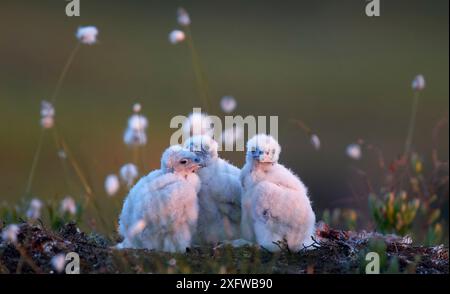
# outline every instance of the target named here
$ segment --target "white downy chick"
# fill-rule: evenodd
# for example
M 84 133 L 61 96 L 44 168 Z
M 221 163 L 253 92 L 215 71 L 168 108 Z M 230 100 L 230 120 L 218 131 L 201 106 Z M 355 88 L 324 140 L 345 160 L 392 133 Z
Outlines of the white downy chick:
M 243 188 L 242 203 L 242 217 L 241 228 L 242 238 L 252 242 L 256 242 L 261 246 L 271 251 L 277 251 L 281 248 L 275 243 L 286 242 L 290 250 L 298 251 L 312 244 L 315 230 L 315 215 L 312 209 L 307 189 L 300 179 L 289 170 L 278 162 L 281 147 L 273 137 L 263 134 L 258 134 L 247 142 L 246 163 L 241 172 L 241 180 Z
M 230 240 L 234 240 L 240 238 L 241 193 L 242 191 L 239 178 L 241 170 L 218 156 L 218 143 L 210 137 L 206 135 L 200 135 L 189 138 L 184 144 L 184 147 L 197 154 L 201 159 L 204 167 L 199 170 L 198 174 L 201 181 L 201 189 L 198 196 L 200 210 L 199 215 L 196 243 L 205 244 L 215 244 L 221 241 Z
M 161 161 L 161 169 L 152 172 L 138 181 L 138 182 L 131 190 L 125 201 L 119 222 L 119 232 L 124 238 L 123 242 L 117 245 L 118 248 L 144 248 L 170 252 L 185 252 L 186 248 L 191 247 L 191 241 L 197 227 L 198 209 L 197 194 L 200 188 L 200 182 L 196 173 L 200 166 L 200 160 L 195 154 L 179 146 L 171 146 L 164 152 Z

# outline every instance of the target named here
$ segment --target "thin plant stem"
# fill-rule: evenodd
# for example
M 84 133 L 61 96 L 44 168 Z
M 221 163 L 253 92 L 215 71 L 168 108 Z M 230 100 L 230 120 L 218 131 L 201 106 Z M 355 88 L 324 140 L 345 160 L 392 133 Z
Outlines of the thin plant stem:
M 448 113 L 446 116 L 440 119 L 433 129 L 432 134 L 432 160 L 435 171 L 442 163 L 439 158 L 438 152 L 438 148 L 439 136 L 441 129 L 445 126 L 449 124 L 449 120 Z
M 99 217 L 101 223 L 106 232 L 109 230 L 107 223 L 102 214 L 98 203 L 93 195 L 93 191 L 88 182 L 87 179 L 78 163 L 70 151 L 67 145 L 63 139 L 61 139 L 61 144 L 66 154 L 68 159 L 80 180 L 85 191 L 86 198 L 85 200 L 84 207 L 86 211 L 90 203 L 92 203 L 96 213 Z
M 80 166 L 72 154 L 67 145 L 65 141 L 61 137 L 60 141 L 62 148 L 66 154 L 67 157 L 70 163 L 78 177 L 85 191 L 85 196 L 86 196 L 84 204 L 84 208 L 86 211 L 90 203 L 92 203 L 96 213 L 99 217 L 101 223 L 106 232 L 109 228 L 106 221 L 101 213 L 100 208 L 96 200 L 93 196 L 93 191 L 89 184 L 87 179 Z
M 295 124 L 301 129 L 303 130 L 308 137 L 311 137 L 314 133 L 314 131 L 302 121 L 298 119 L 291 119 L 291 122 Z
M 29 195 L 31 191 L 33 181 L 35 173 L 38 163 L 42 149 L 43 144 L 45 135 L 45 129 L 42 129 L 39 137 L 37 149 L 36 149 L 32 163 L 25 191 L 25 196 L 29 196 Z
M 378 161 L 378 165 L 381 170 L 384 170 L 386 165 L 385 166 L 385 161 L 384 156 L 382 151 L 379 147 L 372 144 L 367 144 L 366 147 L 367 149 L 372 151 L 376 154 Z
M 75 57 L 81 46 L 81 43 L 77 43 L 77 44 L 72 51 L 69 56 L 58 79 L 55 89 L 52 96 L 51 97 L 50 101 L 51 101 L 53 105 L 55 105 L 58 95 L 66 76 L 71 65 L 72 64 Z
M 68 168 L 66 160 L 67 156 L 61 145 L 59 138 L 58 131 L 56 127 L 56 125 L 53 129 L 53 136 L 56 148 L 57 154 L 58 152 L 58 157 L 61 163 L 61 165 L 63 169 L 64 174 L 66 183 L 66 188 L 69 188 L 70 190 L 70 177 Z M 65 158 L 61 157 L 60 152 L 64 152 L 65 156 Z
M 68 71 L 80 47 L 80 43 L 78 43 L 72 51 L 68 58 L 58 79 L 57 83 L 50 100 L 53 105 L 55 105 L 57 97 L 61 88 Z M 38 144 L 33 160 L 26 187 L 25 192 L 27 197 L 30 194 L 35 173 L 41 153 L 44 139 L 45 129 L 42 129 L 41 132 Z
M 89 202 L 90 199 L 92 195 L 93 195 L 92 190 L 86 178 L 79 165 L 75 159 L 72 155 L 67 145 L 63 139 L 61 139 L 61 145 L 68 159 L 80 180 L 81 184 L 82 184 L 87 196 L 86 202 Z
M 187 37 L 187 42 L 191 52 L 192 61 L 196 78 L 198 88 L 201 96 L 203 100 L 203 106 L 205 108 L 208 113 L 210 109 L 209 100 L 209 89 L 204 76 L 201 65 L 199 56 L 194 44 L 191 30 L 189 26 L 186 28 L 188 39 Z
M 83 189 L 87 195 L 85 195 L 85 200 L 83 204 L 83 210 L 87 213 L 85 213 L 88 220 L 87 224 L 91 230 L 95 230 L 96 227 L 92 225 L 91 220 L 100 220 L 101 230 L 102 228 L 104 233 L 110 232 L 110 222 L 106 222 L 102 213 L 99 205 L 96 200 L 94 193 L 94 191 L 88 183 L 87 178 L 82 171 L 79 165 L 76 161 L 69 149 L 66 143 L 60 138 L 61 146 L 62 150 L 66 153 L 66 157 L 68 160 L 69 166 L 75 170 L 77 178 L 82 182 L 87 183 L 82 185 Z M 96 217 L 90 217 L 94 215 Z
M 412 109 L 408 130 L 407 136 L 405 144 L 405 156 L 408 156 L 411 150 L 411 146 L 415 128 L 416 119 L 418 107 L 419 97 L 419 91 L 415 91 L 414 94 Z
M 132 161 L 135 165 L 139 167 L 139 146 L 132 146 Z
M 143 146 L 140 151 L 140 161 L 142 165 L 142 171 L 145 172 L 146 170 L 146 164 L 147 166 L 146 159 L 146 150 L 145 146 Z
M 94 210 L 95 208 L 95 213 L 99 218 L 101 224 L 104 230 L 105 234 L 108 232 L 114 231 L 115 229 L 113 226 L 112 230 L 108 224 L 109 223 L 111 223 L 105 220 L 104 216 L 101 212 L 100 207 L 95 197 L 92 197 L 92 202 Z
M 134 156 L 135 163 L 138 168 L 138 170 L 141 174 L 141 172 L 145 172 L 145 165 L 146 167 L 145 160 L 145 151 L 144 146 L 135 146 L 134 149 L 136 150 L 132 151 L 135 153 Z

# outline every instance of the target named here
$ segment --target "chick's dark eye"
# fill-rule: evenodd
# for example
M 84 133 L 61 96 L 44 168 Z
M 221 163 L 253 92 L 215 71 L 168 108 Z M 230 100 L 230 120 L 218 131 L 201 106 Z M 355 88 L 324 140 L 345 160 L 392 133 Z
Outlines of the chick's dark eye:
M 184 159 L 179 162 L 184 165 L 187 164 L 187 160 Z

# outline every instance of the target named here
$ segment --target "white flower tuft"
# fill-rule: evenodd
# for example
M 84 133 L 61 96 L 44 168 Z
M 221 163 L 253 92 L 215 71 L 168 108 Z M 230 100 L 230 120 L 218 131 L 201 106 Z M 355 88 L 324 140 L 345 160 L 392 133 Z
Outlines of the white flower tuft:
M 120 184 L 119 179 L 116 174 L 111 174 L 107 176 L 105 180 L 105 189 L 106 193 L 110 196 L 114 196 L 119 190 L 120 188 Z
M 134 130 L 142 131 L 146 129 L 148 126 L 148 122 L 147 118 L 142 115 L 138 114 L 133 114 L 129 119 L 128 123 L 128 127 Z
M 310 138 L 310 141 L 313 147 L 317 150 L 319 150 L 321 146 L 321 142 L 320 139 L 317 134 L 312 134 Z
M 234 111 L 237 105 L 237 103 L 234 97 L 232 96 L 224 96 L 221 100 L 220 104 L 223 111 L 224 112 L 228 114 Z
M 76 203 L 74 199 L 71 197 L 70 196 L 66 196 L 61 202 L 61 209 L 62 213 L 68 213 L 72 215 L 75 215 L 77 211 Z
M 179 25 L 184 26 L 188 26 L 191 24 L 191 20 L 189 15 L 187 11 L 183 8 L 179 7 L 177 11 L 177 21 Z
M 125 144 L 131 146 L 142 146 L 147 143 L 147 139 L 146 130 L 148 126 L 148 122 L 147 118 L 139 113 L 142 109 L 141 104 L 136 103 L 133 107 L 134 114 L 130 117 L 128 121 L 128 125 L 124 133 L 123 139 Z
M 147 136 L 145 132 L 137 130 L 131 128 L 127 128 L 125 131 L 123 139 L 125 144 L 129 146 L 141 146 L 146 145 L 147 141 Z
M 412 83 L 412 89 L 415 91 L 420 91 L 424 90 L 426 86 L 426 82 L 424 76 L 422 75 L 417 75 L 414 79 Z
M 45 100 L 41 102 L 41 117 L 54 117 L 55 115 L 55 110 L 53 104 Z
M 53 128 L 54 124 L 54 118 L 52 117 L 44 117 L 42 118 L 41 119 L 41 126 L 45 129 L 49 129 Z
M 53 127 L 54 125 L 55 110 L 53 105 L 49 102 L 45 100 L 41 102 L 41 126 L 45 129 L 49 129 Z
M 80 27 L 77 32 L 76 35 L 77 39 L 83 44 L 92 45 L 96 43 L 97 42 L 98 30 L 95 26 L 86 26 L 84 27 Z
M 359 160 L 362 156 L 362 152 L 361 147 L 359 144 L 351 144 L 347 146 L 346 151 L 347 155 L 351 158 L 355 160 Z
M 8 225 L 2 232 L 2 239 L 5 241 L 13 243 L 17 243 L 17 237 L 20 231 L 20 230 L 19 226 L 15 224 L 10 224 L 12 225 Z
M 168 262 L 168 265 L 172 267 L 174 267 L 178 264 L 177 263 L 175 258 L 171 258 Z
M 136 165 L 131 163 L 128 163 L 121 167 L 120 172 L 120 178 L 126 183 L 128 187 L 131 187 L 132 186 L 134 181 L 138 176 L 138 169 Z
M 67 159 L 67 153 L 63 150 L 59 150 L 57 153 L 59 158 L 63 159 Z
M 33 220 L 39 219 L 41 216 L 41 211 L 43 204 L 39 199 L 33 199 L 30 203 L 29 207 L 26 213 L 27 218 Z
M 140 103 L 135 103 L 133 106 L 133 110 L 135 113 L 139 113 L 142 109 L 142 107 Z
M 53 256 L 51 260 L 51 264 L 54 269 L 59 273 L 60 273 L 64 270 L 65 262 L 66 264 L 65 255 L 63 254 L 60 254 Z
M 177 44 L 185 40 L 186 37 L 184 32 L 180 30 L 173 30 L 169 35 L 169 39 L 170 43 L 175 44 Z

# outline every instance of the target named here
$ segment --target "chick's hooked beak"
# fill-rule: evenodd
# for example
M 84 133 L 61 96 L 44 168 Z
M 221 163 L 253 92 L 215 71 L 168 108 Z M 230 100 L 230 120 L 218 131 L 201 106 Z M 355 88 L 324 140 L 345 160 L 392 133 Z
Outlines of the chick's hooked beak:
M 251 151 L 251 155 L 253 159 L 258 161 L 262 163 L 269 163 L 273 162 L 272 154 L 268 151 L 264 151 L 258 148 L 255 148 L 257 149 Z
M 183 157 L 184 158 L 187 160 L 186 168 L 193 172 L 194 172 L 203 167 L 204 167 L 203 161 L 201 157 L 196 154 L 192 152 L 186 151 Z
M 198 165 L 199 168 L 202 168 L 206 166 L 205 160 L 206 158 L 206 156 L 202 155 L 195 154 L 195 157 L 193 161 L 196 165 Z
M 194 153 L 197 157 L 198 162 L 199 160 L 200 167 L 205 167 L 207 159 L 208 159 L 209 153 L 203 146 L 196 146 L 193 144 L 192 143 L 189 147 L 189 150 Z
M 263 154 L 263 150 L 262 152 L 259 148 L 255 148 L 257 149 L 251 150 L 251 156 L 254 160 L 258 160 L 258 161 L 260 160 L 260 156 Z

